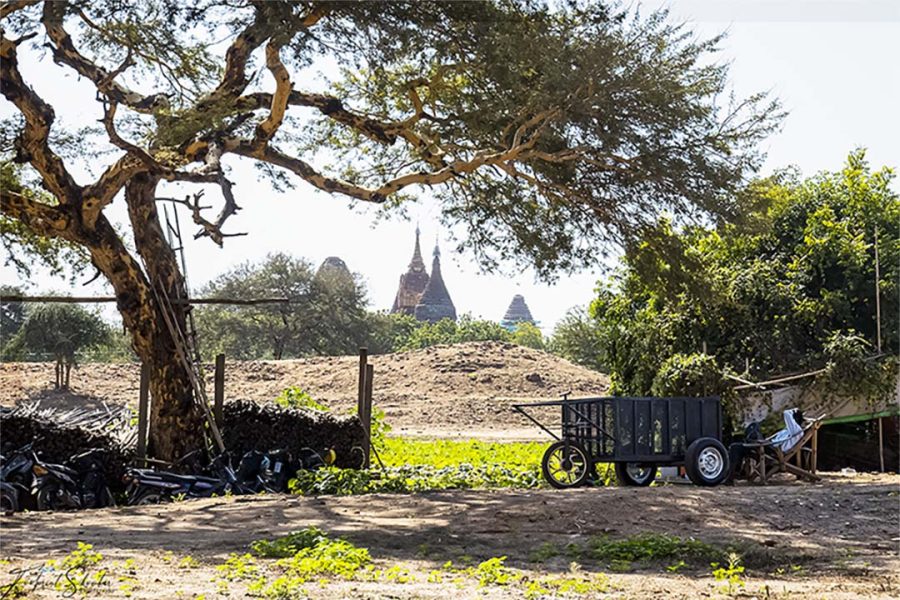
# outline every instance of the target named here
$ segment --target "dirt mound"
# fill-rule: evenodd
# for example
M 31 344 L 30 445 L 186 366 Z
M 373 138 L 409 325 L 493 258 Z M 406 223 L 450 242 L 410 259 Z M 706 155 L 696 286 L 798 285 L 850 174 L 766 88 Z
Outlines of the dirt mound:
M 428 435 L 456 434 L 502 436 L 510 434 L 534 435 L 535 429 L 510 409 L 510 404 L 521 400 L 557 398 L 566 391 L 576 395 L 599 395 L 608 390 L 608 379 L 605 375 L 580 367 L 553 355 L 517 345 L 492 342 L 473 342 L 370 357 L 375 369 L 374 402 L 386 411 L 388 421 L 397 430 Z M 228 361 L 226 368 L 226 399 L 272 400 L 286 387 L 299 386 L 319 400 L 342 412 L 355 406 L 357 391 L 358 359 L 354 356 L 272 361 Z M 80 406 L 100 406 L 104 403 L 137 403 L 139 370 L 135 364 L 86 364 L 73 371 L 71 392 L 53 391 L 53 365 L 46 363 L 5 363 L 0 366 L 0 404 L 9 405 L 40 398 L 45 405 Z M 207 367 L 207 376 L 212 390 L 212 367 Z

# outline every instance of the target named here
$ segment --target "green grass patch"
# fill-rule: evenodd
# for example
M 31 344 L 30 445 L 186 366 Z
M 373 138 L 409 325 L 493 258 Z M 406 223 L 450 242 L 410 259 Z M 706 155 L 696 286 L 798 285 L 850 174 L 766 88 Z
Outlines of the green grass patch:
M 387 437 L 379 454 L 386 468 L 367 471 L 331 468 L 300 472 L 290 483 L 290 490 L 294 493 L 309 495 L 331 494 L 342 495 L 373 493 L 410 493 L 437 490 L 491 488 L 507 488 L 530 489 L 547 486 L 541 472 L 541 460 L 547 445 L 539 442 L 487 442 L 475 440 L 428 440 L 397 437 Z M 612 471 L 609 465 L 599 465 L 597 470 L 602 482 L 609 483 Z
M 724 556 L 724 551 L 709 544 L 690 538 L 683 538 L 663 534 L 647 533 L 624 539 L 613 540 L 607 537 L 593 538 L 588 545 L 587 554 L 591 558 L 620 565 L 633 562 L 641 562 L 664 561 L 689 557 L 706 560 L 715 560 Z

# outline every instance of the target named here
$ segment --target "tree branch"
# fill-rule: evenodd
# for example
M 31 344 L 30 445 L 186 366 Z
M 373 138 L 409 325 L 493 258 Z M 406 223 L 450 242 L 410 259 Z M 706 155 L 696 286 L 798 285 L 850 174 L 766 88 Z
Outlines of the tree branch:
M 67 170 L 62 160 L 49 147 L 49 134 L 55 115 L 53 109 L 24 82 L 18 69 L 16 42 L 0 36 L 0 87 L 4 96 L 18 108 L 25 120 L 25 126 L 15 142 L 17 153 L 15 162 L 30 162 L 41 175 L 45 185 L 61 204 L 75 203 L 79 202 L 81 190 Z
M 168 105 L 168 98 L 163 93 L 145 96 L 129 89 L 114 79 L 130 65 L 131 52 L 122 67 L 110 72 L 98 66 L 81 54 L 75 47 L 71 38 L 62 25 L 68 4 L 65 0 L 45 1 L 42 21 L 48 36 L 53 42 L 51 47 L 55 61 L 67 65 L 94 83 L 97 89 L 112 100 L 130 107 L 137 112 L 152 113 L 157 109 Z
M 81 241 L 76 231 L 76 225 L 70 213 L 64 206 L 53 206 L 34 200 L 20 193 L 9 190 L 0 189 L 0 213 L 23 223 L 36 234 L 45 237 L 58 237 L 76 242 Z
M 267 144 L 272 138 L 282 123 L 286 111 L 291 90 L 290 74 L 279 57 L 280 46 L 270 40 L 266 47 L 266 63 L 276 82 L 276 90 L 272 97 L 270 112 L 266 119 L 257 126 L 254 138 L 254 145 Z
M 29 6 L 36 4 L 39 0 L 7 0 L 0 5 L 0 19 L 5 18 L 14 12 Z

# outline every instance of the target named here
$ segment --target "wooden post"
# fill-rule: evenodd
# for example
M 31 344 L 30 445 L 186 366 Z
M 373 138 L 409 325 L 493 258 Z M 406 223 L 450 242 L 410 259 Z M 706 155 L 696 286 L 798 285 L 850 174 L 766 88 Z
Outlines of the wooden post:
M 225 354 L 217 354 L 215 360 L 214 387 L 214 405 L 213 409 L 214 419 L 218 428 L 221 429 L 223 425 L 224 382 L 225 378 Z
M 366 433 L 364 452 L 364 468 L 369 469 L 371 462 L 371 427 L 372 405 L 372 399 L 374 375 L 374 366 L 367 363 L 366 372 L 365 399 L 364 400 L 364 413 L 361 413 L 361 417 Z
M 875 270 L 875 287 L 876 321 L 876 330 L 877 350 L 880 355 L 881 352 L 882 345 L 881 340 L 881 322 L 880 299 L 880 271 L 878 247 L 878 230 L 876 224 L 874 231 Z M 882 472 L 884 470 L 882 464 Z
M 811 468 L 810 470 L 812 474 L 816 474 L 817 470 L 817 464 L 818 434 L 820 423 L 816 422 L 813 426 L 814 430 L 811 441 L 812 454 L 811 455 Z
M 148 425 L 149 403 L 149 386 L 150 372 L 149 365 L 142 363 L 141 366 L 139 392 L 138 421 L 138 430 L 136 454 L 138 459 L 145 459 L 147 454 Z
M 358 399 L 357 415 L 364 429 L 363 452 L 363 468 L 368 468 L 369 456 L 368 426 L 365 417 L 366 390 L 368 370 L 367 357 L 367 348 L 359 348 L 359 355 Z
M 885 472 L 884 456 L 883 439 L 883 417 L 879 417 L 878 420 L 879 449 L 880 467 L 880 472 Z

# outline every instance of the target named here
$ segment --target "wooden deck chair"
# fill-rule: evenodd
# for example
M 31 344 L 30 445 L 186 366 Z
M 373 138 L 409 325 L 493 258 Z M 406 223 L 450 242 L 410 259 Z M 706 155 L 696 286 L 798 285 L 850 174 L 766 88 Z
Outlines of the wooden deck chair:
M 779 444 L 772 441 L 771 437 L 763 441 L 744 444 L 748 451 L 744 461 L 745 475 L 750 482 L 759 479 L 765 485 L 770 477 L 778 473 L 790 473 L 795 475 L 800 479 L 805 479 L 809 481 L 817 481 L 821 479 L 817 474 L 817 442 L 818 430 L 825 416 L 825 414 L 813 419 L 806 419 L 802 429 L 802 434 L 799 440 L 786 452 L 782 451 Z

